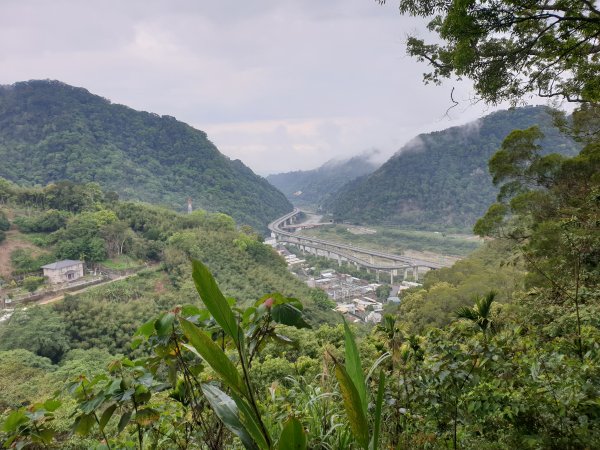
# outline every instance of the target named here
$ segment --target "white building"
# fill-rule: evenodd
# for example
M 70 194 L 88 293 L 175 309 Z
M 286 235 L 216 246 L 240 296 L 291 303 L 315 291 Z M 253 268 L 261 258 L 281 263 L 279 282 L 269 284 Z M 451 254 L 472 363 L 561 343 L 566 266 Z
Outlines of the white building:
M 54 284 L 73 281 L 84 276 L 83 262 L 76 260 L 65 260 L 42 266 L 44 276 L 47 277 L 50 282 Z

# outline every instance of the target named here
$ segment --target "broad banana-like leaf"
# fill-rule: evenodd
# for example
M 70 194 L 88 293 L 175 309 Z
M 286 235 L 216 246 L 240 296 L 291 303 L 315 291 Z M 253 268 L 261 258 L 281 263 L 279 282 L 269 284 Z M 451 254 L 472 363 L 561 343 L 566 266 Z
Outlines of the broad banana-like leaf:
M 278 445 L 278 450 L 307 450 L 307 438 L 303 427 L 300 421 L 293 417 L 288 419 L 283 428 Z
M 271 441 L 268 431 L 262 429 L 259 423 L 260 420 L 252 409 L 244 399 L 232 392 L 231 396 L 240 410 L 240 418 L 247 430 L 261 449 L 271 449 L 270 445 L 267 443 Z M 266 437 L 263 433 L 267 433 Z
M 379 382 L 377 396 L 375 408 L 374 421 L 374 426 L 371 443 L 370 444 L 370 450 L 377 450 L 379 445 L 379 440 L 381 424 L 381 420 L 383 400 L 385 388 L 385 373 L 382 368 L 380 372 Z
M 351 430 L 357 442 L 362 448 L 367 449 L 369 444 L 369 434 L 368 423 L 365 412 L 362 405 L 362 401 L 353 381 L 350 377 L 345 368 L 338 362 L 334 360 L 335 366 L 335 374 L 339 384 L 343 400 L 344 406 L 350 425 Z
M 203 302 L 210 313 L 226 334 L 232 338 L 238 347 L 243 338 L 243 334 L 239 328 L 237 321 L 229 304 L 218 287 L 216 282 L 207 267 L 197 260 L 192 260 L 192 276 L 197 290 Z
M 359 395 L 361 403 L 361 409 L 366 418 L 367 414 L 367 397 L 365 380 L 360 358 L 355 339 L 346 321 L 344 319 L 345 339 L 345 367 L 348 374 L 353 382 L 356 389 Z
M 218 345 L 208 335 L 193 324 L 180 316 L 179 320 L 184 334 L 190 343 L 206 362 L 219 376 L 224 383 L 236 392 L 247 397 L 247 389 L 236 367 Z
M 228 429 L 237 436 L 239 437 L 246 449 L 258 450 L 258 447 L 250 435 L 241 421 L 238 408 L 234 400 L 217 387 L 211 384 L 202 384 L 202 391 L 214 412 Z

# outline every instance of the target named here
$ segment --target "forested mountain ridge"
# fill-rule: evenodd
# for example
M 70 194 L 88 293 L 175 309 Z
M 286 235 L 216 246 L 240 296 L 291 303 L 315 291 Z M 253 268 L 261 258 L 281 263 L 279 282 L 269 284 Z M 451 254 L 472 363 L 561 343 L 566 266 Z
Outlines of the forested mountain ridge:
M 291 204 L 263 178 L 255 174 L 239 160 L 231 160 L 221 154 L 205 133 L 171 117 L 137 111 L 92 94 L 82 88 L 73 87 L 57 81 L 28 81 L 0 87 L 0 176 L 21 184 L 38 185 L 64 180 L 80 183 L 97 182 L 106 190 L 113 190 L 125 199 L 135 199 L 164 205 L 177 211 L 185 208 L 188 196 L 192 198 L 195 207 L 231 215 L 238 224 L 248 224 L 262 230 L 270 220 L 290 210 Z
M 421 228 L 450 228 L 469 229 L 494 200 L 497 193 L 488 170 L 488 160 L 500 146 L 504 138 L 513 130 L 539 125 L 546 136 L 542 143 L 545 152 L 553 152 L 569 155 L 575 154 L 577 147 L 573 141 L 563 135 L 554 127 L 547 107 L 526 107 L 495 112 L 473 123 L 436 132 L 420 135 L 404 147 L 372 174 L 347 184 L 326 205 L 337 220 L 371 224 L 384 223 Z
M 342 161 L 332 160 L 313 170 L 289 172 L 269 175 L 267 179 L 270 183 L 284 193 L 291 202 L 298 206 L 308 205 L 317 207 L 328 201 L 344 184 L 357 178 L 372 173 L 379 165 L 371 160 L 374 152 L 367 152 Z

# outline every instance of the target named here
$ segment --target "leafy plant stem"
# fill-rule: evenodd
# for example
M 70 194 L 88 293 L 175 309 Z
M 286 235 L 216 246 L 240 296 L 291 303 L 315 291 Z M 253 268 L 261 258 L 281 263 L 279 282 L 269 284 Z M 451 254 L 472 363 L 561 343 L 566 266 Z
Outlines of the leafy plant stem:
M 201 386 L 190 371 L 182 357 L 181 349 L 178 341 L 176 337 L 172 337 L 176 348 L 177 359 L 183 370 L 184 380 L 189 389 L 192 405 L 192 414 L 195 422 L 202 428 L 207 444 L 211 448 L 219 448 L 212 441 L 210 432 L 202 416 L 200 409 L 200 402 L 198 401 L 192 380 L 196 383 L 195 386 Z
M 99 427 L 99 429 L 108 449 L 108 450 L 112 450 L 108 440 L 103 428 L 100 426 L 100 422 L 97 415 L 95 411 L 93 412 L 94 418 Z M 83 382 L 81 385 L 83 393 L 87 398 L 87 393 Z
M 244 381 L 246 385 L 251 406 L 255 414 L 259 424 L 261 428 L 261 431 L 270 449 L 272 445 L 269 434 L 264 424 L 259 410 L 254 396 L 253 387 L 251 383 L 247 369 L 247 365 L 244 356 L 243 351 L 239 342 L 236 346 L 239 355 L 243 373 Z
M 33 423 L 33 426 L 36 431 L 37 435 L 40 436 L 42 444 L 44 448 L 49 448 L 47 444 L 46 444 L 44 440 L 41 436 L 42 436 L 40 431 L 37 425 L 38 424 Z

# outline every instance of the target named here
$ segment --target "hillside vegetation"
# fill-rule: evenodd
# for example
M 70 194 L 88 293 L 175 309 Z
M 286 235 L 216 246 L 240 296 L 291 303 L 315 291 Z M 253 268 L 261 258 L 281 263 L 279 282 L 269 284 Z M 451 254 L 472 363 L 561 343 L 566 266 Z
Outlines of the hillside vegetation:
M 41 188 L 22 188 L 0 178 L 0 215 L 10 218 L 11 238 L 27 244 L 16 247 L 0 242 L 0 252 L 12 248 L 9 267 L 3 267 L 3 283 L 0 297 L 12 296 L 27 288 L 27 282 L 40 281 L 31 290 L 35 291 L 43 282 L 40 266 L 62 259 L 83 259 L 89 268 L 109 266 L 111 261 L 131 260 L 136 266 L 148 266 L 147 270 L 129 279 L 94 288 L 85 293 L 69 297 L 61 304 L 16 312 L 8 324 L 0 325 L 0 349 L 25 349 L 59 363 L 70 349 L 103 349 L 113 354 L 130 352 L 129 343 L 136 328 L 162 310 L 184 302 L 198 303 L 191 277 L 190 258 L 201 260 L 212 270 L 226 295 L 245 306 L 266 292 L 281 292 L 299 299 L 310 322 L 317 323 L 331 320 L 333 316 L 327 308 L 315 304 L 316 292 L 298 280 L 289 272 L 283 259 L 270 247 L 263 244 L 261 236 L 247 226 L 237 228 L 232 218 L 220 213 L 209 213 L 199 210 L 189 214 L 182 214 L 163 208 L 142 203 L 117 201 L 101 191 L 97 184 L 62 183 Z M 43 338 L 45 334 L 53 335 L 51 339 Z
M 476 233 L 494 238 L 453 267 L 427 272 L 422 287 L 405 292 L 400 306 L 388 305 L 383 321 L 372 329 L 329 324 L 331 303 L 290 275 L 283 262 L 247 227 L 237 228 L 229 216 L 202 212 L 186 215 L 143 204 L 116 201 L 93 184 L 77 185 L 63 183 L 40 189 L 22 188 L 0 181 L 0 202 L 11 227 L 16 226 L 35 243 L 58 258 L 82 253 L 90 261 L 99 261 L 114 252 L 161 262 L 160 270 L 147 270 L 128 280 L 100 287 L 51 306 L 20 309 L 0 329 L 0 401 L 3 445 L 25 448 L 146 448 L 351 449 L 388 448 L 425 449 L 586 449 L 600 446 L 600 346 L 599 300 L 600 268 L 600 147 L 594 134 L 581 140 L 585 148 L 575 157 L 541 154 L 537 129 L 511 132 L 489 166 L 502 194 L 477 223 Z M 20 257 L 14 263 L 36 265 L 40 260 Z M 126 238 L 123 247 L 110 245 L 117 235 Z
M 578 147 L 572 140 L 559 133 L 545 107 L 526 107 L 493 113 L 468 125 L 420 135 L 402 149 L 372 174 L 348 183 L 326 204 L 326 208 L 333 213 L 336 220 L 367 224 L 391 224 L 417 228 L 469 230 L 495 198 L 497 191 L 488 172 L 488 161 L 511 130 L 529 128 L 538 123 L 546 136 L 541 145 L 548 152 L 573 155 Z
M 319 209 L 325 203 L 346 183 L 375 171 L 378 165 L 371 160 L 373 153 L 365 153 L 343 161 L 332 160 L 314 170 L 298 171 L 270 175 L 266 178 L 271 184 L 284 193 L 290 202 L 297 206 L 308 206 Z
M 64 180 L 80 183 L 97 182 L 107 191 L 115 191 L 122 199 L 135 199 L 163 205 L 175 210 L 185 210 L 188 197 L 192 198 L 195 208 L 229 214 L 240 224 L 247 224 L 263 231 L 269 221 L 291 210 L 290 202 L 264 179 L 256 175 L 239 160 L 231 160 L 221 154 L 204 133 L 172 117 L 137 111 L 92 94 L 85 89 L 73 87 L 56 81 L 28 81 L 0 87 L 0 176 L 23 185 L 43 185 Z

